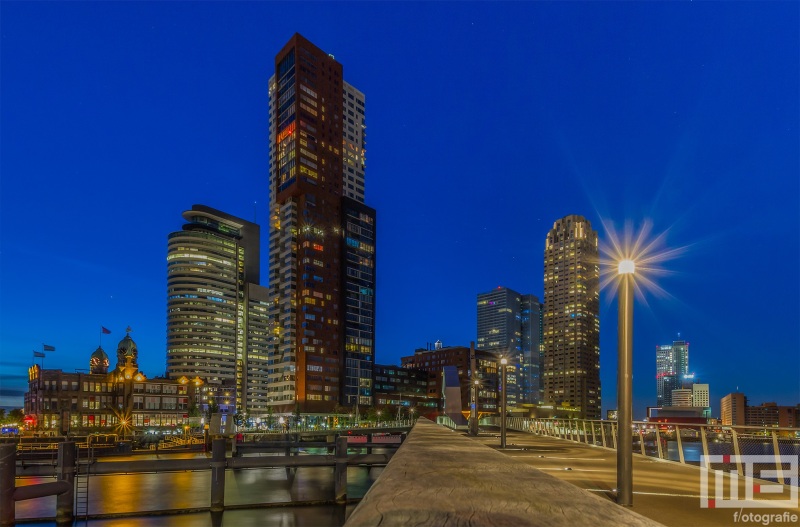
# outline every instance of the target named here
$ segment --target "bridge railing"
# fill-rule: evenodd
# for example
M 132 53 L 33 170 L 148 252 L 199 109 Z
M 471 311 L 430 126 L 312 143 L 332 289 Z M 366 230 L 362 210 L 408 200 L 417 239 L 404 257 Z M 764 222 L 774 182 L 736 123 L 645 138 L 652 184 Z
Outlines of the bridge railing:
M 27 465 L 16 462 L 15 445 L 0 445 L 0 527 L 12 526 L 16 523 L 14 502 L 57 494 L 57 523 L 72 522 L 76 516 L 77 504 L 76 495 L 81 488 L 76 486 L 79 467 L 84 480 L 97 475 L 110 475 L 211 470 L 212 476 L 208 479 L 211 498 L 209 511 L 222 511 L 225 507 L 225 470 L 285 468 L 288 482 L 294 481 L 297 469 L 307 467 L 333 467 L 335 503 L 345 503 L 347 499 L 347 467 L 352 466 L 386 466 L 402 442 L 402 435 L 385 435 L 381 432 L 379 436 L 368 434 L 368 441 L 350 441 L 358 436 L 340 434 L 331 441 L 309 442 L 299 440 L 241 443 L 234 449 L 232 457 L 227 455 L 229 439 L 215 437 L 212 441 L 211 457 L 179 458 L 165 456 L 159 459 L 131 459 L 126 457 L 119 460 L 100 461 L 93 459 L 79 460 L 77 444 L 73 442 L 61 442 L 58 450 L 59 456 L 54 466 L 50 464 Z M 52 477 L 54 470 L 59 481 L 50 483 L 16 486 L 16 476 Z M 86 508 L 84 518 L 90 517 L 87 483 L 84 487 Z M 312 450 L 324 453 L 305 453 Z
M 302 424 L 299 425 L 293 424 L 284 428 L 280 426 L 275 425 L 271 428 L 257 429 L 240 429 L 245 437 L 268 435 L 280 435 L 288 433 L 340 434 L 349 431 L 356 433 L 363 433 L 384 429 L 412 428 L 417 419 L 418 418 L 397 420 L 393 419 L 381 420 L 369 420 L 364 419 L 357 423 L 350 423 L 332 427 L 309 426 Z
M 708 425 L 689 423 L 659 423 L 634 421 L 631 429 L 634 453 L 669 461 L 699 466 L 704 458 L 717 469 L 742 471 L 742 456 L 761 456 L 760 461 L 770 459 L 769 463 L 756 463 L 767 468 L 776 470 L 777 476 L 773 479 L 781 483 L 797 485 L 796 467 L 800 456 L 800 428 Z M 508 417 L 507 429 L 555 437 L 595 446 L 616 449 L 617 435 L 617 423 L 613 421 L 570 419 L 540 419 L 517 417 Z M 495 417 L 490 420 L 491 425 L 499 426 L 501 420 Z M 792 464 L 795 468 L 795 478 L 790 478 Z
M 444 426 L 453 430 L 467 429 L 467 426 L 463 425 L 458 425 L 450 416 L 446 415 L 440 415 L 436 417 L 436 423 L 440 425 Z

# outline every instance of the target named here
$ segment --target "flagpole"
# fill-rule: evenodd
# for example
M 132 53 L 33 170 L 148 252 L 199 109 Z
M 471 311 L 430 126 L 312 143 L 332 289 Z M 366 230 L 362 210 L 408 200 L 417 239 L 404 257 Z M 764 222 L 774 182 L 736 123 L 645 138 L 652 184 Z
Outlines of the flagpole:
M 111 331 L 101 325 L 100 342 L 100 347 L 102 347 L 102 338 L 103 334 L 111 334 Z
M 38 389 L 41 393 L 43 385 L 43 357 L 40 357 L 42 366 L 40 366 L 40 369 L 38 375 Z M 43 356 L 44 352 L 43 351 L 39 353 Z M 34 350 L 34 357 L 36 356 L 36 352 Z M 34 367 L 35 365 L 35 357 L 34 359 Z
M 41 363 L 41 369 L 43 369 L 43 361 L 45 354 L 46 351 L 55 351 L 55 347 L 50 345 L 46 345 L 42 342 Z

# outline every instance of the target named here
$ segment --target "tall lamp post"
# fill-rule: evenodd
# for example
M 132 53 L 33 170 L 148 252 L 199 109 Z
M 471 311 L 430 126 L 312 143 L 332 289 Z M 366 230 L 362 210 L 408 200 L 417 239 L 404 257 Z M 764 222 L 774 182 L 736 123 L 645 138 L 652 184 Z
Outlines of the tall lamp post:
M 626 259 L 619 262 L 618 267 L 619 280 L 618 311 L 618 382 L 617 391 L 618 399 L 617 418 L 618 422 L 617 433 L 617 503 L 623 506 L 632 506 L 632 363 L 633 341 L 633 300 L 635 263 L 631 260 Z
M 474 436 L 478 436 L 478 411 L 477 407 L 478 401 L 478 386 L 479 384 L 477 368 L 477 362 L 475 354 L 475 350 L 474 341 L 470 341 L 470 370 L 473 381 L 471 388 L 472 390 L 472 402 L 470 412 L 470 435 Z
M 478 391 L 480 383 L 480 380 L 474 379 L 472 387 L 472 398 L 471 413 L 470 432 L 473 437 L 478 435 Z
M 501 394 L 502 392 L 501 400 L 501 435 L 500 448 L 506 448 L 506 373 L 506 369 L 508 362 L 507 358 L 502 358 L 500 362 L 501 364 Z

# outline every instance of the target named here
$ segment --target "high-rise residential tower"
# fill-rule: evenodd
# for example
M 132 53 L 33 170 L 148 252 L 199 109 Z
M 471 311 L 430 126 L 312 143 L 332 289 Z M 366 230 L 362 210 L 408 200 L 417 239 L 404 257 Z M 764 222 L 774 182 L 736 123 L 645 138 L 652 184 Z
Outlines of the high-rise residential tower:
M 544 401 L 553 404 L 566 404 L 579 409 L 579 416 L 583 418 L 600 419 L 601 397 L 599 366 L 599 275 L 598 238 L 589 221 L 578 215 L 569 215 L 555 222 L 546 239 L 544 255 L 543 373 Z
M 743 393 L 734 392 L 724 396 L 721 400 L 721 423 L 726 426 L 737 425 L 746 425 L 746 420 L 747 398 Z
M 522 403 L 539 404 L 543 399 L 543 384 L 542 373 L 543 369 L 542 338 L 542 325 L 543 305 L 535 295 L 523 295 L 521 314 L 522 340 L 522 355 L 523 359 L 521 368 L 520 399 Z
M 669 345 L 660 345 L 656 346 L 656 365 L 657 369 L 656 376 L 657 402 L 657 407 L 672 406 L 671 390 L 681 388 L 684 376 L 688 374 L 688 357 L 689 343 L 682 340 L 678 340 Z
M 535 295 L 523 295 L 506 287 L 499 287 L 488 292 L 477 294 L 477 316 L 478 334 L 476 348 L 491 351 L 498 355 L 508 357 L 514 371 L 513 379 L 509 379 L 509 405 L 540 402 L 541 394 L 541 380 L 540 376 L 541 356 L 540 346 L 541 338 L 541 304 Z
M 182 215 L 187 222 L 181 230 L 168 235 L 167 266 L 167 372 L 170 378 L 199 376 L 210 386 L 224 386 L 226 393 L 235 392 L 235 408 L 255 414 L 266 410 L 267 380 L 266 376 L 268 339 L 266 304 L 269 300 L 266 289 L 258 285 L 260 276 L 260 226 L 204 205 L 195 205 Z
M 696 407 L 710 407 L 709 385 L 705 383 L 693 383 L 692 386 L 692 405 Z
M 365 95 L 344 81 L 342 65 L 299 34 L 294 35 L 275 58 L 275 74 L 270 80 L 270 228 L 269 277 L 271 305 L 270 315 L 275 339 L 269 353 L 269 404 L 278 412 L 327 412 L 339 405 L 372 405 L 372 375 L 374 360 L 375 261 L 376 211 L 365 205 Z

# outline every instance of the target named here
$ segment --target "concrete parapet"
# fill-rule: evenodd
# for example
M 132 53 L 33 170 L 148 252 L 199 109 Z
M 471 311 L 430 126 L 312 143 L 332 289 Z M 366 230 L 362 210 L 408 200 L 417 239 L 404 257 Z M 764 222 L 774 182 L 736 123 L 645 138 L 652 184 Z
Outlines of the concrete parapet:
M 521 464 L 495 450 L 424 419 L 419 419 L 406 440 L 346 522 L 345 527 L 434 525 L 438 526 L 465 525 L 543 526 L 570 527 L 578 525 L 656 527 L 661 524 L 529 466 Z

